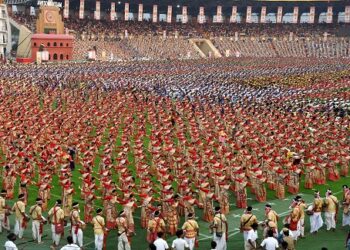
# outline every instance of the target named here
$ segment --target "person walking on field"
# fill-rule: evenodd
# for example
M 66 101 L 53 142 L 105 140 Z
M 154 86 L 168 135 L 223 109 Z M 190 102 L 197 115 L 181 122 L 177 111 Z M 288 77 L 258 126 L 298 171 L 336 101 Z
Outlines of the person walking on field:
M 332 196 L 332 192 L 329 188 L 328 191 L 326 193 L 326 197 L 324 201 L 326 207 L 325 210 L 325 222 L 327 227 L 327 231 L 331 230 L 334 231 L 335 231 L 336 227 L 336 217 L 338 210 L 338 202 L 337 198 L 333 195 Z
M 57 200 L 53 208 L 50 209 L 48 213 L 48 219 L 51 224 L 51 228 L 52 234 L 53 246 L 51 247 L 55 248 L 59 246 L 60 241 L 62 234 L 63 236 L 64 228 L 64 212 L 62 208 L 61 207 L 62 203 L 61 199 Z
M 194 216 L 191 212 L 190 214 L 189 212 L 187 221 L 183 224 L 182 229 L 184 230 L 185 234 L 185 241 L 188 243 L 189 247 L 190 250 L 193 250 L 199 233 L 199 227 L 197 222 L 195 221 Z
M 210 226 L 211 229 L 215 229 L 213 231 L 213 239 L 217 244 L 217 250 L 226 250 L 227 248 L 227 237 L 228 225 L 226 217 L 221 212 L 221 211 L 220 207 L 215 207 L 215 215 L 212 223 Z

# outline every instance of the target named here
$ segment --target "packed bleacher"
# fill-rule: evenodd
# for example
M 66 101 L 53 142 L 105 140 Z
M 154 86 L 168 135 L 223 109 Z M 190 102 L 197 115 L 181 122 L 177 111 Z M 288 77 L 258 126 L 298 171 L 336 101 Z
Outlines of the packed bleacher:
M 34 31 L 35 31 L 36 27 L 35 22 L 37 17 L 29 15 L 19 12 L 17 13 L 10 13 L 11 18 L 17 22 L 18 24 L 26 26 L 29 30 Z
M 242 39 L 235 41 L 233 38 L 221 37 L 213 39 L 214 43 L 223 55 L 234 57 L 236 56 L 245 57 L 348 57 L 350 52 L 350 38 L 345 38 L 331 37 L 326 40 L 323 38 L 294 38 L 290 40 L 286 38 L 284 39 L 268 39 L 264 40 L 248 39 Z
M 143 59 L 159 60 L 170 59 L 198 59 L 200 55 L 188 40 L 192 38 L 203 38 L 210 39 L 223 57 L 333 57 L 337 58 L 349 56 L 349 31 L 349 25 L 341 24 L 246 24 L 239 23 L 235 24 L 225 23 L 221 24 L 211 23 L 204 24 L 192 23 L 184 24 L 176 22 L 171 23 L 159 22 L 155 23 L 148 21 L 139 22 L 135 21 L 114 21 L 102 20 L 98 21 L 90 18 L 80 19 L 72 17 L 64 21 L 65 25 L 75 36 L 73 59 L 80 60 L 86 58 L 89 50 L 96 49 L 97 58 L 108 58 L 114 60 Z M 18 13 L 11 16 L 18 22 L 28 26 L 31 30 L 35 30 L 34 17 Z
M 349 32 L 345 32 L 349 25 L 343 24 L 258 24 L 228 23 L 214 23 L 198 24 L 197 22 L 193 22 L 185 24 L 179 23 L 173 23 L 159 22 L 155 23 L 148 21 L 139 22 L 137 21 L 113 21 L 86 19 L 82 20 L 76 19 L 67 19 L 66 24 L 67 28 L 74 30 L 79 34 L 86 33 L 124 34 L 124 30 L 128 30 L 129 34 L 136 35 L 162 35 L 165 30 L 169 36 L 174 36 L 176 32 L 179 36 L 190 37 L 207 37 L 205 38 L 225 36 L 226 37 L 232 37 L 237 33 L 244 36 L 265 37 L 280 37 L 289 36 L 291 32 L 298 37 L 323 37 L 326 32 L 330 36 L 350 36 Z

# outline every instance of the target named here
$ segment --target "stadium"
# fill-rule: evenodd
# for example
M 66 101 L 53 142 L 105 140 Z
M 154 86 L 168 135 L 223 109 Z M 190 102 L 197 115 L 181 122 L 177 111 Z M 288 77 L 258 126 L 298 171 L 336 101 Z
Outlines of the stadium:
M 131 0 L 64 0 L 60 1 L 0 0 L 0 162 L 2 190 L 0 196 L 0 245 L 9 250 L 60 249 L 177 250 L 282 249 L 321 250 L 350 249 L 350 191 L 349 187 L 350 143 L 350 1 L 318 0 L 179 1 Z

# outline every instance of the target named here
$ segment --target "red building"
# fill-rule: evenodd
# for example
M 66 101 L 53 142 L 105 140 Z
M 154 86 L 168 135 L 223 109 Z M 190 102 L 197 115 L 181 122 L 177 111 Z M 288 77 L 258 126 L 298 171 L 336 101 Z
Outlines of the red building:
M 49 55 L 48 61 L 56 61 L 71 60 L 73 51 L 73 42 L 74 38 L 70 35 L 56 34 L 33 34 L 31 41 L 32 60 L 36 62 L 37 56 L 37 52 L 43 47 L 43 51 L 48 51 Z

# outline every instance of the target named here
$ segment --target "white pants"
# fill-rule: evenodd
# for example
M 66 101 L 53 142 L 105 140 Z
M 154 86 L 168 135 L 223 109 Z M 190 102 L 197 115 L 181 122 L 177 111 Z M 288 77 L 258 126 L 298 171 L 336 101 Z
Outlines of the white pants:
M 301 230 L 301 226 L 300 219 L 297 224 L 297 229 L 293 231 L 291 229 L 292 235 L 291 235 L 295 241 L 297 241 L 299 236 L 300 236 Z
M 95 234 L 95 249 L 97 250 L 101 250 L 103 249 L 103 245 L 104 235 L 102 234 L 99 235 Z
M 0 214 L 0 233 L 1 233 L 3 228 L 7 230 L 10 230 L 9 218 L 7 218 L 7 222 L 5 224 L 5 214 Z
M 61 236 L 61 234 L 56 234 L 55 229 L 55 225 L 53 224 L 51 224 L 52 238 L 53 241 L 56 246 L 58 246 L 60 242 Z
M 131 249 L 128 239 L 126 235 L 126 233 L 124 233 L 119 236 L 118 237 L 118 250 L 131 250 Z
M 244 242 L 248 241 L 247 240 L 248 234 L 249 231 L 243 231 Z
M 346 214 L 343 213 L 342 226 L 345 226 L 350 225 L 350 213 L 346 215 Z
M 22 223 L 23 219 L 20 220 L 16 218 L 14 230 L 15 235 L 17 235 L 19 239 L 22 239 L 23 237 L 24 228 L 22 227 Z
M 42 235 L 40 233 L 40 221 L 36 220 L 33 220 L 32 223 L 32 231 L 33 239 L 38 241 L 39 244 L 41 241 L 41 237 Z
M 226 238 L 226 234 L 224 233 L 223 232 L 222 237 L 217 237 L 215 233 L 213 235 L 213 242 L 214 240 L 217 244 L 216 250 L 227 250 Z
M 195 242 L 195 238 L 188 238 L 184 237 L 184 239 L 187 243 L 189 245 L 189 249 L 192 250 L 194 249 Z
M 335 229 L 336 228 L 335 217 L 335 212 L 325 212 L 325 223 L 327 227 L 327 230 L 329 230 L 333 228 Z
M 73 226 L 72 229 L 72 235 L 74 244 L 76 244 L 80 246 L 81 248 L 83 245 L 83 231 L 79 228 L 76 234 L 75 232 L 76 226 Z
M 305 219 L 303 218 L 301 218 L 300 221 L 300 236 L 303 237 L 304 237 L 305 228 L 304 223 L 305 223 Z
M 310 217 L 310 221 L 311 229 L 310 231 L 311 233 L 316 232 L 321 228 L 323 224 L 323 220 L 321 216 L 321 212 L 314 212 L 314 214 Z

